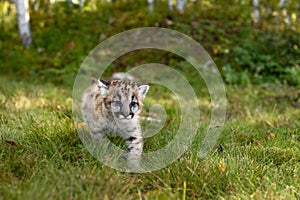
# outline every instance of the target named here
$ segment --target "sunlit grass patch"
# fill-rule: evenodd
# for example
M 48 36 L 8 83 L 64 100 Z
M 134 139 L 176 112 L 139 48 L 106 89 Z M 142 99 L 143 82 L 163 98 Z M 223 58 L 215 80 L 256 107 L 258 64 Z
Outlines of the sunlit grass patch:
M 294 96 L 297 89 L 283 86 L 281 90 L 275 86 L 268 89 L 256 86 L 244 88 L 236 86 L 227 86 L 228 108 L 228 117 L 219 139 L 212 151 L 203 159 L 199 159 L 197 155 L 207 126 L 205 117 L 191 148 L 182 157 L 165 168 L 151 173 L 141 174 L 130 174 L 116 171 L 102 164 L 91 155 L 81 142 L 73 123 L 70 89 L 51 85 L 38 85 L 28 82 L 17 82 L 13 80 L 0 77 L 0 99 L 1 103 L 0 130 L 0 195 L 6 199 L 57 199 L 61 198 L 88 199 L 97 199 L 101 198 L 112 199 L 182 199 L 184 195 L 186 199 L 244 199 L 263 199 L 267 198 L 282 199 L 299 199 L 300 148 L 299 111 L 286 97 L 277 102 L 275 98 L 287 95 Z M 177 100 L 157 92 L 158 98 L 150 97 L 145 103 L 145 109 L 150 109 L 152 104 L 162 102 L 168 115 L 167 121 L 160 133 L 152 137 L 145 139 L 145 151 L 152 151 L 166 145 L 177 131 L 180 121 L 178 117 L 180 113 Z M 209 116 L 210 104 L 209 97 L 204 96 L 198 99 L 200 107 L 204 110 L 203 116 Z M 274 92 L 276 88 L 280 93 Z

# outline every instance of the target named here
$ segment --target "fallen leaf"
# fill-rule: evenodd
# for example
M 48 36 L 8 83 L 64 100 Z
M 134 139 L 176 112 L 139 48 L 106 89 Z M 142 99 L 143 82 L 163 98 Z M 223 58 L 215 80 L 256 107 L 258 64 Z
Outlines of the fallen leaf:
M 273 138 L 275 138 L 276 134 L 274 132 L 268 131 L 266 134 L 265 139 L 267 140 Z
M 275 136 L 275 133 L 271 132 L 269 132 L 269 136 L 272 138 L 276 137 Z
M 70 42 L 64 46 L 64 50 L 72 50 L 74 48 L 75 44 L 75 43 L 76 42 L 72 41 Z
M 272 126 L 274 125 L 269 121 L 267 120 L 265 121 L 267 125 Z
M 218 165 L 219 169 L 221 172 L 225 172 L 226 170 L 226 166 L 224 160 L 224 158 L 222 158 L 219 163 Z
M 77 125 L 77 127 L 82 127 L 86 126 L 86 123 L 84 122 L 78 122 Z
M 255 140 L 254 144 L 255 143 L 257 145 L 261 145 L 261 141 L 259 140 Z
M 166 24 L 169 26 L 173 25 L 175 23 L 171 20 L 167 19 L 165 19 Z
M 11 140 L 5 140 L 5 142 L 11 145 L 17 145 L 17 143 L 15 141 Z

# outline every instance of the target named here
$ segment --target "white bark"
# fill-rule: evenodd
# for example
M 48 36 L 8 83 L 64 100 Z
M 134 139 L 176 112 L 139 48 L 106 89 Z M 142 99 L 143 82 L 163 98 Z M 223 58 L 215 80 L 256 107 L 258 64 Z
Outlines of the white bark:
M 279 8 L 282 8 L 285 2 L 285 0 L 279 0 Z
M 290 24 L 291 22 L 290 15 L 289 17 L 288 10 L 284 8 L 285 0 L 280 0 L 278 6 L 279 4 L 279 9 L 283 9 L 281 12 L 284 17 L 285 17 L 284 21 L 286 24 Z
M 258 22 L 260 19 L 259 4 L 259 0 L 253 0 L 252 3 L 254 8 L 253 13 L 254 22 Z
M 168 5 L 169 11 L 172 11 L 173 9 L 173 0 L 168 0 Z
M 147 0 L 148 4 L 148 8 L 150 12 L 153 12 L 154 10 L 154 0 Z
M 82 9 L 85 3 L 85 0 L 80 0 L 80 9 Z
M 30 30 L 30 20 L 28 4 L 28 0 L 17 0 L 15 1 L 17 14 L 18 22 L 19 33 L 23 44 L 26 48 L 28 48 L 32 42 L 32 38 Z
M 176 9 L 180 12 L 184 12 L 186 6 L 187 0 L 176 0 Z

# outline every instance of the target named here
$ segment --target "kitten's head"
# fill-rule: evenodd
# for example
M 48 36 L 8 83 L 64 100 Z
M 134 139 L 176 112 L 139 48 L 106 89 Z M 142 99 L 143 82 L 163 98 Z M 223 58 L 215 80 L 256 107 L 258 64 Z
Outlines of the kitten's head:
M 118 79 L 116 80 L 105 81 L 103 80 L 97 80 L 97 85 L 100 89 L 100 92 L 105 104 L 106 108 L 110 110 L 113 116 L 118 119 L 127 119 L 129 120 L 134 118 L 134 116 L 138 114 L 141 110 L 142 106 L 142 102 L 145 96 L 149 89 L 149 85 L 139 85 L 135 82 L 131 80 L 125 79 Z

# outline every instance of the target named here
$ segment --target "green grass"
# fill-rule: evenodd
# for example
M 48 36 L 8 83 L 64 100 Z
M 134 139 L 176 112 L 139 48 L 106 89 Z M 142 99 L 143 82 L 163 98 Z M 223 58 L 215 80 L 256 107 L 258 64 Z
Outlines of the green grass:
M 19 81 L 1 76 L 0 81 L 0 124 L 0 199 L 251 199 L 300 199 L 300 111 L 293 99 L 297 94 L 297 88 L 284 85 L 249 86 L 245 88 L 234 86 L 227 86 L 228 106 L 227 121 L 221 136 L 215 148 L 206 158 L 201 160 L 196 156 L 201 138 L 197 137 L 190 150 L 179 159 L 167 167 L 155 172 L 144 174 L 132 174 L 120 172 L 103 165 L 89 154 L 78 136 L 73 123 L 72 112 L 71 88 L 47 84 L 37 85 L 36 83 Z M 145 146 L 149 149 L 157 144 L 149 139 Z M 168 123 L 165 129 L 172 130 L 179 124 Z M 216 149 L 220 143 L 224 149 L 220 154 Z M 203 102 L 207 101 L 208 97 L 203 97 Z M 201 107 L 206 108 L 204 103 Z M 170 112 L 175 113 L 171 108 Z

